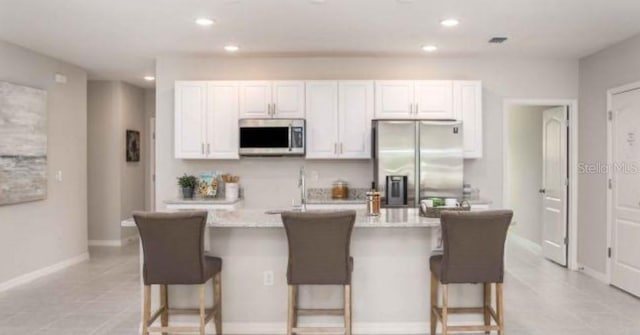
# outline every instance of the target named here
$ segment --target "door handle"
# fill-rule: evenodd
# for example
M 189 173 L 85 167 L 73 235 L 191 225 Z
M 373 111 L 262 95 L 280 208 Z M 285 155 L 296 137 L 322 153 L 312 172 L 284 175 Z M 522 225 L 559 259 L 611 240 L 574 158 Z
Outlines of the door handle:
M 339 144 L 335 143 L 334 144 L 334 154 L 337 154 L 337 145 Z
M 410 112 L 408 113 L 413 114 L 413 104 L 411 104 L 413 103 L 409 104 L 410 110 Z
M 546 193 L 546 189 L 542 188 L 540 190 L 539 188 L 539 193 L 544 194 Z
M 417 115 L 419 111 L 419 104 L 417 103 L 416 102 L 415 113 L 413 113 Z
M 204 143 L 201 143 L 201 154 L 205 155 L 204 154 Z
M 274 103 L 271 105 L 273 106 L 272 109 L 272 116 L 275 116 L 276 112 L 276 104 Z
M 207 155 L 210 154 L 210 143 L 207 143 Z
M 343 144 L 341 141 L 339 145 L 340 150 L 340 154 L 343 154 Z

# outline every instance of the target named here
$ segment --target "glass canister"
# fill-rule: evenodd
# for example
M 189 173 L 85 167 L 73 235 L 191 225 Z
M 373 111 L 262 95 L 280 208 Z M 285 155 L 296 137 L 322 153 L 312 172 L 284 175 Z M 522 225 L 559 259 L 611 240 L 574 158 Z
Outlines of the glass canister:
M 376 216 L 380 215 L 381 201 L 380 197 L 380 193 L 376 191 L 371 191 L 366 193 L 367 205 L 367 215 L 372 216 Z
M 332 196 L 332 199 L 347 199 L 349 196 L 349 191 L 348 184 L 346 181 L 342 180 L 338 180 L 333 183 L 332 192 L 331 191 Z

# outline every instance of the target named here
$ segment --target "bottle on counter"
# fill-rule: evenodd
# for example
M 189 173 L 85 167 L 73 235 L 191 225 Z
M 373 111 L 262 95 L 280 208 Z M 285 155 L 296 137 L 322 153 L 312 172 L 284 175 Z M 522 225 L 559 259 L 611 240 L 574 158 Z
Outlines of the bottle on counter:
M 380 214 L 381 204 L 380 193 L 376 190 L 375 183 L 376 182 L 372 182 L 372 186 L 370 191 L 366 193 L 367 205 L 367 214 L 370 216 L 379 216 Z

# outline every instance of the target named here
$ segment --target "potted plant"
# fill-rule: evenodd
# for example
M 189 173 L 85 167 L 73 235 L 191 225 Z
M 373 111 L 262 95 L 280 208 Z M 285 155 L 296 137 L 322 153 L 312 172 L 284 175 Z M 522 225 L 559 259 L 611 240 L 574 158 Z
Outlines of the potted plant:
M 196 185 L 197 185 L 197 179 L 195 176 L 191 175 L 184 174 L 184 176 L 178 178 L 178 184 L 182 189 L 183 196 L 185 199 L 189 199 L 193 198 Z

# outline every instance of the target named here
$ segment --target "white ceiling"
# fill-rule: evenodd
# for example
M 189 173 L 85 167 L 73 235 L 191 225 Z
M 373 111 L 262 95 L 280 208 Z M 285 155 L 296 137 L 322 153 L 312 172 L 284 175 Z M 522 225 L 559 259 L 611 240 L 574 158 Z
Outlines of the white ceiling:
M 0 39 L 53 56 L 86 68 L 94 79 L 119 79 L 142 85 L 149 85 L 140 78 L 154 72 L 154 58 L 160 55 L 226 55 L 222 48 L 227 43 L 237 43 L 242 49 L 231 57 L 256 56 L 350 56 L 356 55 L 446 57 L 481 56 L 566 58 L 580 58 L 640 32 L 640 0 L 326 0 L 320 5 L 311 0 L 0 0 Z M 441 27 L 438 21 L 448 17 L 460 18 L 461 24 L 454 29 Z M 208 27 L 196 26 L 193 21 L 202 15 L 215 19 L 218 24 Z M 502 45 L 488 45 L 487 40 L 494 36 L 507 36 L 510 40 Z M 420 50 L 420 45 L 435 43 L 440 49 L 435 53 L 427 54 Z

